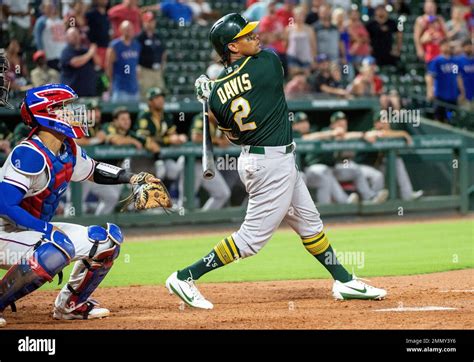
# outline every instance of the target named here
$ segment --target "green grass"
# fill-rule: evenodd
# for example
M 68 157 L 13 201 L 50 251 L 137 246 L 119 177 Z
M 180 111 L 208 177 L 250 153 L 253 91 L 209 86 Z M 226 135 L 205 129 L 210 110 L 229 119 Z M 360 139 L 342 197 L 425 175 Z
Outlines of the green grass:
M 469 268 L 474 268 L 474 225 L 472 220 L 460 220 L 416 225 L 416 224 L 373 227 L 328 229 L 327 233 L 331 243 L 337 252 L 356 252 L 364 256 L 364 265 L 359 269 L 356 261 L 351 265 L 346 265 L 349 270 L 362 277 L 418 274 Z M 125 243 L 121 253 L 114 266 L 102 285 L 109 286 L 144 285 L 162 284 L 170 273 L 194 262 L 209 252 L 220 239 L 214 236 L 199 235 L 194 238 L 187 237 L 179 240 L 155 240 Z M 272 239 L 258 255 L 237 262 L 205 275 L 201 280 L 206 282 L 277 280 L 295 279 L 328 278 L 329 274 L 303 247 L 297 235 L 291 231 L 281 231 L 276 233 Z M 42 287 L 46 289 L 57 288 L 57 277 L 54 282 Z M 65 273 L 65 277 L 69 274 L 70 266 Z

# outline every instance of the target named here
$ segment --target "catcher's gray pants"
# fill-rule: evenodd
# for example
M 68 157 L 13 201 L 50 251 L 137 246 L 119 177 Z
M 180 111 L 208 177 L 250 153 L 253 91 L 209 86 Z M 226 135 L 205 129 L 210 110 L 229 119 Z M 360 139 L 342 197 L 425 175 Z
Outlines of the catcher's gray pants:
M 410 200 L 413 195 L 413 187 L 409 176 L 407 171 L 403 160 L 397 156 L 395 165 L 396 167 L 396 178 L 400 193 L 401 199 L 406 200 Z M 374 168 L 367 166 L 361 170 L 368 179 L 373 179 L 375 173 L 373 172 Z M 386 158 L 384 158 L 382 163 L 380 167 L 380 171 L 376 170 L 377 172 L 381 172 L 385 175 L 386 167 Z
M 286 146 L 278 147 L 265 147 L 265 155 L 249 153 L 249 146 L 243 146 L 238 162 L 238 168 L 241 179 L 244 184 L 249 195 L 249 200 L 245 219 L 239 230 L 231 235 L 239 250 L 242 258 L 256 254 L 269 240 L 284 219 L 302 238 L 314 236 L 322 231 L 323 225 L 318 211 L 296 165 L 294 152 L 286 153 Z
M 347 159 L 344 163 L 337 163 L 334 167 L 333 173 L 336 179 L 341 182 L 354 182 L 356 188 L 362 199 L 363 200 L 369 200 L 375 197 L 378 191 L 380 191 L 383 187 L 378 190 L 373 187 L 369 183 L 367 179 L 363 174 L 361 165 Z M 379 178 L 381 177 L 383 181 L 383 174 L 379 171 L 373 168 L 372 168 L 377 174 Z
M 102 185 L 88 181 L 82 183 L 82 191 L 83 205 L 89 193 L 91 193 L 96 196 L 99 200 L 97 207 L 94 214 L 97 215 L 107 215 L 112 213 L 120 199 L 121 191 L 124 185 Z
M 324 164 L 315 164 L 306 168 L 305 172 L 306 180 L 306 184 L 311 188 L 316 188 L 317 192 L 317 202 L 320 204 L 329 204 L 333 200 L 337 203 L 348 203 L 348 196 L 335 177 L 330 167 Z
M 210 197 L 203 206 L 201 210 L 210 210 L 222 208 L 230 198 L 231 193 L 230 189 L 222 175 L 217 169 L 214 178 L 205 181 L 202 174 L 202 165 L 201 161 L 196 160 L 194 172 L 194 194 L 198 191 L 201 186 L 208 192 Z M 185 193 L 184 186 L 184 171 L 181 175 L 179 183 L 179 205 L 183 207 Z

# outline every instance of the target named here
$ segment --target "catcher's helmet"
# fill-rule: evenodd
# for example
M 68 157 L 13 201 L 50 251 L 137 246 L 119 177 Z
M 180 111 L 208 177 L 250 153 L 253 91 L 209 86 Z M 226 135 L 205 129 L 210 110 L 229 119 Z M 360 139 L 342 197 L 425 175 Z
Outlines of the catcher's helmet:
M 226 60 L 228 52 L 227 45 L 236 39 L 253 31 L 258 25 L 259 21 L 249 22 L 238 13 L 231 13 L 220 18 L 212 27 L 210 31 L 209 38 L 214 48 L 224 61 Z
M 79 138 L 88 135 L 88 127 L 85 108 L 85 105 L 72 105 L 71 103 L 78 99 L 78 95 L 69 86 L 62 84 L 49 84 L 37 87 L 28 90 L 21 105 L 21 116 L 24 123 L 33 128 L 41 126 L 54 130 L 68 137 L 75 138 Z

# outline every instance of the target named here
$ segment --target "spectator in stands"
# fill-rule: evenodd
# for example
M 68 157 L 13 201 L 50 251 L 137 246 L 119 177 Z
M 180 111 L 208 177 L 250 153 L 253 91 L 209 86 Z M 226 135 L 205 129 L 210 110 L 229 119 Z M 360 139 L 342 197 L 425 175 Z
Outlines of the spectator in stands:
M 380 77 L 376 73 L 376 68 L 375 61 L 373 59 L 369 58 L 361 64 L 359 73 L 349 87 L 352 94 L 356 96 L 378 96 L 382 94 L 383 88 L 383 82 Z
M 287 42 L 285 29 L 286 25 L 285 23 L 281 22 L 280 18 L 276 15 L 276 1 L 271 1 L 268 5 L 268 13 L 261 19 L 259 26 L 259 35 L 262 46 L 273 49 L 280 59 L 284 69 L 286 75 L 287 73 L 287 61 L 286 54 Z
M 275 11 L 275 15 L 284 26 L 293 25 L 293 20 L 294 16 L 293 12 L 295 4 L 298 0 L 284 0 L 283 4 Z
M 305 171 L 308 187 L 314 188 L 318 188 L 318 201 L 322 203 L 330 203 L 332 198 L 336 203 L 357 203 L 358 197 L 351 195 L 348 196 L 337 184 L 334 179 L 340 182 L 353 182 L 358 193 L 364 201 L 369 201 L 375 203 L 382 203 L 388 198 L 388 191 L 383 188 L 384 184 L 384 175 L 379 171 L 374 169 L 374 173 L 378 175 L 377 182 L 370 184 L 363 174 L 361 165 L 353 161 L 355 154 L 353 151 L 340 151 L 342 152 L 329 153 L 307 154 L 306 159 L 306 163 L 308 167 Z M 361 132 L 347 132 L 348 126 L 347 116 L 342 112 L 336 112 L 331 115 L 329 128 L 323 128 L 319 132 L 308 134 L 302 139 L 311 140 L 344 140 L 363 139 L 365 133 Z
M 231 191 L 221 171 L 217 168 L 214 177 L 210 180 L 205 180 L 203 176 L 202 167 L 202 161 L 199 157 L 194 164 L 194 195 L 201 187 L 209 193 L 209 197 L 202 207 L 203 211 L 211 210 L 215 210 L 223 208 L 229 200 L 231 196 Z M 193 118 L 191 126 L 191 139 L 194 144 L 202 145 L 203 139 L 203 124 L 202 113 L 198 113 Z M 209 124 L 209 129 L 212 142 L 216 147 L 228 147 L 229 142 L 223 133 L 217 128 L 217 124 L 214 117 L 212 117 Z M 179 191 L 180 199 L 178 203 L 181 207 L 184 205 L 185 194 L 184 183 L 184 172 L 182 172 L 179 182 Z
M 140 10 L 137 5 L 138 1 L 136 0 L 122 0 L 122 3 L 116 5 L 112 7 L 108 10 L 108 16 L 113 29 L 113 37 L 114 39 L 122 36 L 121 27 L 124 21 L 129 21 L 132 27 L 132 36 L 135 36 L 139 34 L 141 30 L 141 17 Z
M 436 57 L 440 54 L 440 44 L 442 40 L 446 39 L 446 32 L 445 32 L 441 22 L 438 17 L 434 16 L 428 18 L 428 24 L 426 29 L 423 33 L 420 39 L 420 43 L 422 44 L 424 53 L 424 59 L 426 64 L 428 64 Z
M 432 37 L 437 38 L 442 37 L 442 33 L 446 34 L 444 20 L 440 17 L 436 15 L 436 3 L 432 0 L 425 0 L 424 7 L 424 14 L 417 17 L 416 21 L 415 21 L 413 38 L 418 58 L 426 61 L 427 58 L 425 54 L 426 50 L 425 50 L 421 39 L 423 35 L 428 29 L 431 22 L 432 24 L 436 18 L 440 26 L 437 30 L 438 34 L 433 34 Z M 429 33 L 433 33 L 432 29 Z
M 356 158 L 356 162 L 361 164 L 362 173 L 372 183 L 377 182 L 379 176 L 377 172 L 374 173 L 374 169 L 381 171 L 384 175 L 386 172 L 386 158 L 383 152 L 362 152 L 357 154 Z M 392 130 L 389 123 L 378 115 L 374 121 L 374 126 L 373 130 L 365 132 L 364 138 L 367 142 L 374 143 L 379 139 L 388 138 L 404 138 L 408 146 L 412 145 L 413 141 L 410 135 L 405 131 L 400 131 Z M 410 178 L 406 169 L 404 161 L 401 157 L 397 157 L 395 166 L 397 184 L 399 189 L 401 200 L 415 200 L 419 198 L 423 195 L 423 190 L 414 191 Z
M 43 50 L 37 50 L 33 55 L 33 60 L 37 66 L 31 71 L 31 80 L 33 87 L 37 87 L 45 84 L 54 83 L 59 83 L 60 75 L 58 71 L 49 67 L 46 62 L 46 58 L 45 54 Z
M 469 102 L 468 107 L 474 111 L 474 46 L 471 39 L 467 39 L 462 43 L 463 55 L 459 56 L 457 60 L 459 64 L 460 72 L 461 76 L 463 80 L 463 84 L 465 91 L 465 99 Z
M 260 0 L 262 1 L 257 1 L 252 4 L 244 11 L 243 16 L 249 21 L 259 21 L 265 16 L 268 14 L 268 7 L 269 3 L 273 0 Z
M 315 23 L 319 20 L 319 10 L 320 6 L 324 3 L 324 0 L 312 0 L 311 2 L 311 6 L 307 14 L 305 19 L 305 23 L 309 25 L 313 25 Z
M 31 22 L 30 13 L 31 7 L 29 1 L 7 0 L 3 0 L 1 5 L 4 15 L 9 20 L 8 25 L 8 34 L 11 39 L 16 39 L 24 50 L 30 47 L 32 38 L 31 33 Z
M 79 29 L 81 40 L 81 46 L 88 46 L 89 42 L 87 37 L 88 27 L 87 20 L 85 15 L 87 8 L 83 1 L 84 0 L 73 0 L 69 10 L 64 17 L 65 25 L 67 29 L 71 27 L 75 27 Z
M 349 14 L 349 19 L 348 30 L 350 37 L 350 45 L 349 52 L 352 58 L 352 62 L 356 65 L 360 64 L 363 58 L 367 57 L 371 52 L 370 37 L 369 33 L 360 18 L 360 12 L 356 9 L 352 9 Z
M 384 5 L 380 5 L 375 8 L 374 19 L 367 24 L 367 29 L 370 35 L 372 50 L 372 54 L 379 66 L 390 65 L 397 65 L 401 51 L 403 39 L 403 34 L 399 30 L 395 21 L 389 18 L 389 15 Z
M 39 50 L 44 50 L 46 57 L 48 66 L 59 71 L 59 59 L 63 50 L 66 46 L 65 27 L 64 22 L 58 17 L 58 10 L 52 0 L 43 0 L 41 7 L 43 15 L 36 21 L 34 28 L 34 35 L 36 47 Z
M 217 12 L 213 11 L 209 3 L 203 0 L 197 0 L 193 1 L 189 1 L 188 6 L 192 9 L 193 15 L 193 19 L 200 25 L 204 26 L 208 25 L 209 21 L 218 18 L 219 16 Z
M 346 11 L 342 8 L 335 8 L 332 13 L 332 23 L 338 30 L 340 35 L 340 39 L 343 44 L 344 48 L 344 53 L 347 57 L 343 60 L 345 64 L 350 64 L 352 60 L 349 50 L 350 50 L 350 35 L 348 29 L 346 18 Z
M 425 77 L 426 82 L 427 98 L 430 101 L 435 100 L 435 119 L 443 122 L 450 121 L 450 117 L 451 112 L 448 105 L 457 105 L 459 100 L 465 100 L 465 95 L 463 83 L 459 69 L 459 65 L 454 57 L 453 59 L 448 39 L 444 39 L 440 44 L 441 54 L 432 60 L 428 66 L 428 71 Z
M 5 54 L 9 62 L 9 69 L 6 74 L 6 78 L 10 83 L 10 89 L 13 91 L 25 91 L 31 87 L 28 83 L 29 74 L 28 69 L 24 63 L 19 42 L 15 39 L 11 39 L 6 49 Z
M 158 155 L 159 147 L 166 146 L 179 146 L 187 142 L 189 138 L 184 134 L 177 134 L 173 116 L 169 113 L 165 113 L 164 109 L 165 103 L 165 94 L 163 90 L 157 87 L 148 90 L 146 96 L 148 103 L 148 109 L 140 113 L 137 118 L 138 121 L 134 124 L 134 132 L 140 137 L 146 140 L 147 149 L 152 152 Z M 148 170 L 156 174 L 160 178 L 164 179 L 165 177 L 171 180 L 177 180 L 182 168 L 182 164 L 170 159 L 163 161 L 155 162 L 155 169 L 149 169 L 154 165 L 144 160 L 133 159 L 133 168 L 137 170 Z M 158 145 L 158 149 L 155 145 Z
M 97 45 L 96 53 L 94 56 L 94 63 L 101 69 L 105 69 L 106 51 L 110 41 L 110 22 L 107 13 L 107 8 L 108 0 L 94 0 L 92 7 L 85 15 L 88 26 L 88 33 L 87 33 L 89 42 Z
M 310 85 L 313 92 L 330 94 L 344 97 L 348 97 L 350 94 L 347 90 L 343 89 L 340 82 L 341 81 L 341 77 L 339 68 L 336 64 L 331 62 L 326 54 L 320 53 L 317 58 L 317 68 L 315 72 L 309 77 L 308 82 Z
M 292 97 L 301 95 L 310 92 L 311 88 L 307 81 L 307 75 L 301 71 L 294 74 L 292 78 L 285 86 L 284 91 L 286 96 L 291 98 Z
M 112 97 L 112 102 L 138 102 L 140 97 L 137 70 L 140 51 L 140 44 L 134 38 L 134 31 L 132 23 L 126 20 L 120 25 L 121 37 L 113 40 L 107 50 L 106 61 L 106 73 L 110 80 Z
M 93 57 L 97 48 L 96 44 L 91 44 L 88 49 L 82 46 L 81 33 L 77 27 L 70 27 L 66 33 L 67 45 L 63 50 L 60 61 L 61 71 L 61 83 L 67 84 L 73 88 L 80 97 L 93 97 L 97 95 L 97 75 L 94 69 Z
M 474 2 L 471 0 L 470 3 L 470 11 L 467 12 L 464 17 L 471 35 L 470 34 L 471 39 L 474 39 Z
M 191 7 L 183 0 L 165 0 L 160 4 L 160 9 L 164 16 L 165 16 L 177 23 L 183 25 L 190 24 L 193 19 L 193 12 Z
M 316 57 L 316 41 L 313 29 L 308 25 L 304 23 L 304 10 L 301 6 L 294 10 L 294 24 L 286 29 L 287 33 L 286 37 L 288 40 L 288 44 L 287 55 L 289 75 L 292 76 L 298 72 L 302 71 L 306 74 L 309 75 Z
M 147 12 L 142 16 L 143 26 L 143 30 L 136 39 L 140 45 L 139 66 L 138 77 L 141 90 L 141 97 L 145 98 L 147 89 L 156 86 L 164 90 L 165 90 L 165 84 L 163 76 L 163 71 L 166 61 L 166 52 L 164 44 L 156 34 L 156 22 L 152 12 Z
M 460 54 L 462 51 L 462 44 L 463 40 L 469 38 L 470 34 L 467 23 L 464 18 L 465 12 L 465 8 L 457 6 L 451 8 L 451 19 L 446 23 L 447 37 L 450 42 L 455 54 Z
M 337 64 L 341 64 L 345 63 L 346 55 L 344 45 L 340 38 L 339 30 L 331 22 L 331 7 L 326 4 L 322 4 L 319 8 L 319 20 L 315 23 L 313 25 L 316 35 L 317 53 L 318 55 L 324 53 L 328 56 L 329 60 Z

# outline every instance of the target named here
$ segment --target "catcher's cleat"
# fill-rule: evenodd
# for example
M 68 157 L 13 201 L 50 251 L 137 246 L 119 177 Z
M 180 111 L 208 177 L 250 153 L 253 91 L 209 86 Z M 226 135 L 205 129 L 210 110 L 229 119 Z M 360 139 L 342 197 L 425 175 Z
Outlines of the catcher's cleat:
M 110 311 L 108 309 L 99 307 L 97 303 L 91 301 L 87 301 L 87 302 L 74 310 L 70 312 L 64 312 L 59 309 L 55 307 L 53 314 L 53 318 L 58 320 L 62 319 L 64 320 L 87 319 L 98 319 L 107 317 L 110 315 Z
M 344 283 L 336 280 L 333 285 L 333 295 L 336 300 L 363 299 L 366 300 L 380 300 L 384 298 L 387 294 L 386 290 L 379 288 L 373 287 L 365 283 L 354 275 L 352 280 L 348 282 Z
M 7 324 L 6 320 L 5 319 L 2 314 L 1 312 L 0 315 L 0 328 L 2 328 L 6 326 Z
M 170 293 L 170 294 L 174 294 L 181 298 L 184 302 L 190 306 L 203 309 L 213 309 L 213 304 L 209 301 L 204 298 L 197 288 L 192 278 L 188 278 L 185 282 L 177 278 L 177 272 L 175 272 L 170 275 L 166 281 L 166 286 Z

